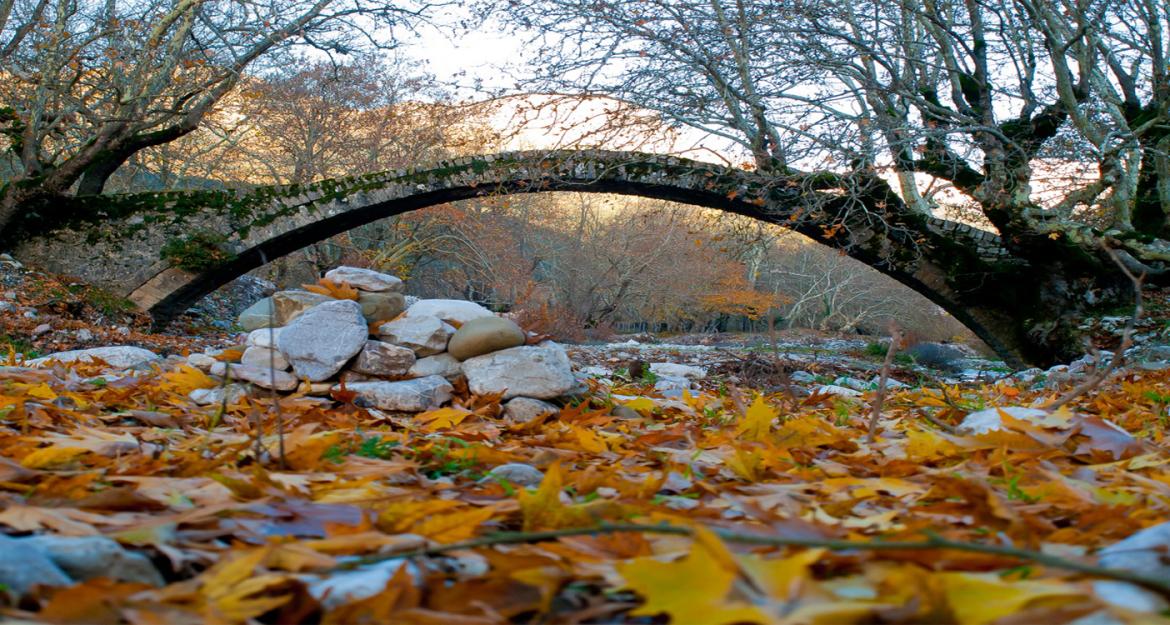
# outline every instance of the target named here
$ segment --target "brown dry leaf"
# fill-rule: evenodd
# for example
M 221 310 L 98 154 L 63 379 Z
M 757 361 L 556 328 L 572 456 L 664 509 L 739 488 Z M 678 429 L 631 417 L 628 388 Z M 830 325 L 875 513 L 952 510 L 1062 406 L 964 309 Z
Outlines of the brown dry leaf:
M 300 286 L 307 291 L 334 298 L 335 299 L 356 300 L 360 297 L 357 289 L 348 285 L 336 283 L 328 279 L 322 278 L 315 284 L 304 284 Z

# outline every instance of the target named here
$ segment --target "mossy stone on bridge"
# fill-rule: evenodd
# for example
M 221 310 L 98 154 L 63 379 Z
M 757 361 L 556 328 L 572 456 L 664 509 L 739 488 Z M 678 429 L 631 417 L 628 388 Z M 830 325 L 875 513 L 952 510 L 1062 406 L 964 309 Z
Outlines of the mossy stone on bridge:
M 20 255 L 53 271 L 75 275 L 129 297 L 163 323 L 186 309 L 203 295 L 258 266 L 328 237 L 375 220 L 443 203 L 487 195 L 555 191 L 600 192 L 642 196 L 724 210 L 781 225 L 839 249 L 901 281 L 951 311 L 980 334 L 971 317 L 964 318 L 963 299 L 968 296 L 950 285 L 955 262 L 932 254 L 937 247 L 982 251 L 963 255 L 959 272 L 978 274 L 986 261 L 1006 257 L 997 240 L 969 227 L 910 213 L 894 214 L 876 207 L 863 207 L 832 185 L 844 181 L 840 174 L 773 176 L 671 156 L 598 150 L 553 150 L 514 152 L 452 159 L 426 166 L 284 186 L 264 186 L 246 190 L 184 191 L 73 199 L 65 212 L 67 220 L 41 214 L 41 225 L 54 224 L 42 235 L 19 245 Z

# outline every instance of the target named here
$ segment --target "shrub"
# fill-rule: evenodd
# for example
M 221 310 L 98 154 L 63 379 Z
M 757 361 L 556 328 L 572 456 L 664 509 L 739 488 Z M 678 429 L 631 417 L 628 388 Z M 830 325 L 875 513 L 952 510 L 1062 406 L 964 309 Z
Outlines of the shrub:
M 198 271 L 218 266 L 235 258 L 235 254 L 227 249 L 227 238 L 218 233 L 207 231 L 199 231 L 187 236 L 168 240 L 161 249 L 161 257 L 179 267 L 186 270 Z

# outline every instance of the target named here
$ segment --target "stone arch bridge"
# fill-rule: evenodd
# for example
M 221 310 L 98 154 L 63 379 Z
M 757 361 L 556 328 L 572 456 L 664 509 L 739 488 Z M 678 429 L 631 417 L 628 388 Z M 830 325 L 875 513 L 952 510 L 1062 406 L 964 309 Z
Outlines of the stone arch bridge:
M 744 170 L 668 156 L 600 150 L 557 150 L 514 152 L 459 158 L 423 166 L 299 185 L 258 187 L 246 190 L 186 191 L 74 198 L 48 233 L 17 244 L 18 255 L 52 271 L 75 276 L 129 298 L 163 324 L 221 285 L 269 261 L 339 233 L 382 218 L 453 201 L 494 194 L 557 191 L 598 192 L 641 196 L 724 210 L 784 226 L 838 249 L 898 280 L 952 313 L 1013 365 L 1023 362 L 1014 323 L 987 301 L 990 277 L 1003 274 L 1003 264 L 1014 262 L 995 234 L 919 214 L 889 209 L 901 205 L 884 185 L 860 189 L 830 174 L 786 177 L 764 176 Z M 200 258 L 209 241 L 224 253 Z

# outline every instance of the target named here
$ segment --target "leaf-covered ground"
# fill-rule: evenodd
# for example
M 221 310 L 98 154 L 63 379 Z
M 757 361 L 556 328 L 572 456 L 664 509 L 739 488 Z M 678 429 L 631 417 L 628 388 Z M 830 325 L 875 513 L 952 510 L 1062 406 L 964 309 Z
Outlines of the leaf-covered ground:
M 457 406 L 411 417 L 366 410 L 345 402 L 293 396 L 274 404 L 264 392 L 226 407 L 197 407 L 186 394 L 217 382 L 186 366 L 113 374 L 94 364 L 0 372 L 0 530 L 9 534 L 105 535 L 150 556 L 169 583 L 162 589 L 97 579 L 4 608 L 7 617 L 67 623 L 302 622 L 353 623 L 763 623 L 920 622 L 993 623 L 1148 622 L 1158 615 L 1131 611 L 1090 575 L 1036 562 L 1013 551 L 1022 549 L 1092 566 L 1094 552 L 1145 527 L 1170 520 L 1170 457 L 1165 444 L 1170 372 L 1128 372 L 1037 424 L 1004 417 L 1005 430 L 976 436 L 955 433 L 967 413 L 991 406 L 1025 405 L 1050 396 L 1004 383 L 969 388 L 937 387 L 898 391 L 888 398 L 875 442 L 865 439 L 869 402 L 815 395 L 800 399 L 726 386 L 667 400 L 640 386 L 596 387 L 580 403 L 530 423 L 512 423 L 501 417 L 498 398 L 460 395 Z M 541 481 L 526 488 L 522 471 L 507 479 L 484 478 L 495 466 L 522 462 L 542 471 Z M 983 552 L 936 546 L 952 541 L 994 547 Z M 866 547 L 875 541 L 914 541 L 904 550 Z M 285 466 L 281 466 L 277 421 L 282 419 Z

